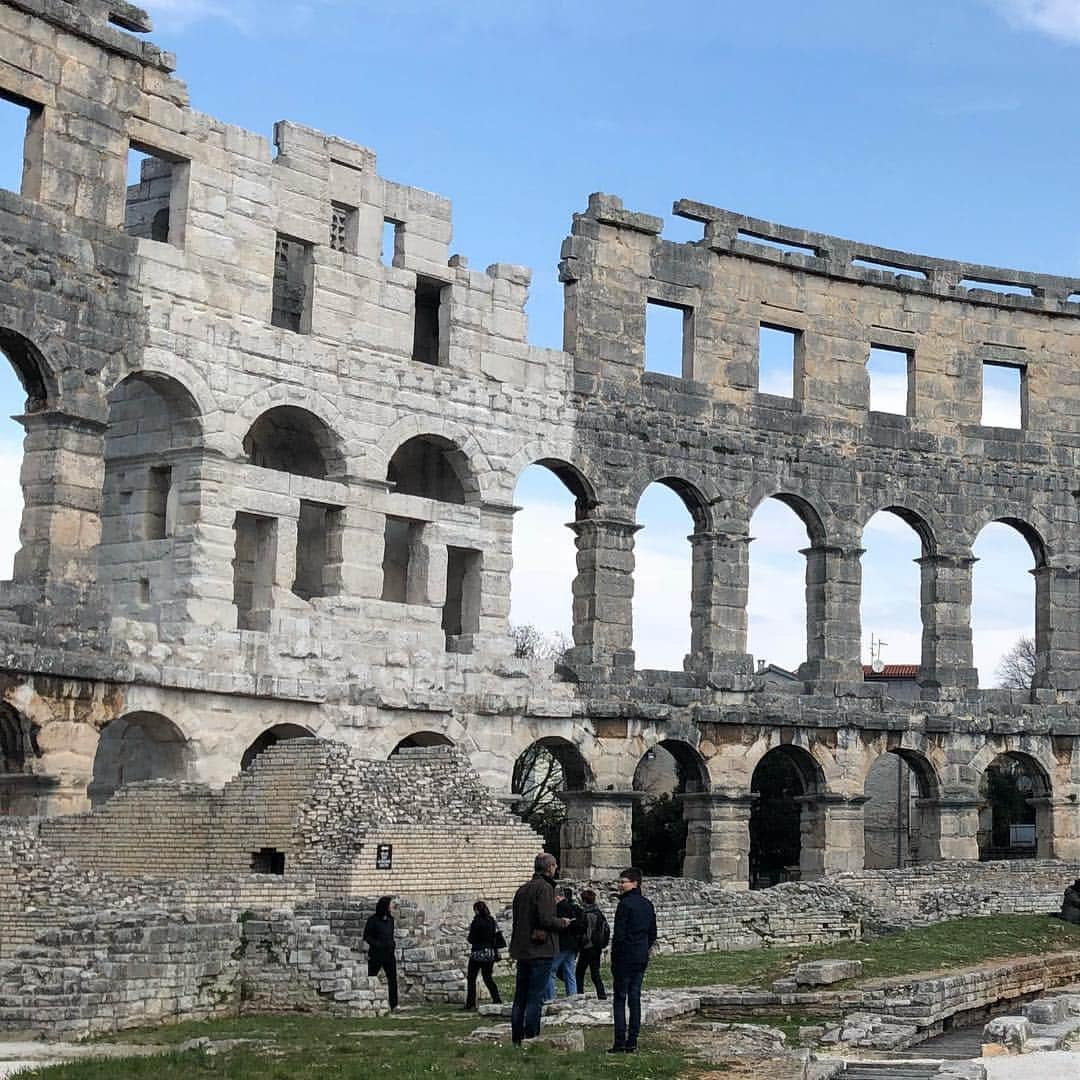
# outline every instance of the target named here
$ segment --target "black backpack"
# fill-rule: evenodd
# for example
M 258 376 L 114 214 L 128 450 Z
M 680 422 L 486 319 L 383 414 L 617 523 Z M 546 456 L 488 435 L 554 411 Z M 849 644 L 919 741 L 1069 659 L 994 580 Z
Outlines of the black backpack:
M 582 948 L 586 948 L 602 950 L 608 947 L 610 940 L 610 928 L 605 916 L 600 909 L 584 913 L 585 926 L 582 938 Z

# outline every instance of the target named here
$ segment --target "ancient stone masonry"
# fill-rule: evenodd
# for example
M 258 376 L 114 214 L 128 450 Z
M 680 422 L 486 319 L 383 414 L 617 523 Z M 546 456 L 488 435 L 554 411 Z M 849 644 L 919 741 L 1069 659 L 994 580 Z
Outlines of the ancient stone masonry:
M 27 113 L 21 193 L 0 192 L 0 345 L 26 388 L 23 522 L 13 581 L 0 584 L 0 813 L 66 815 L 103 802 L 119 829 L 126 808 L 160 798 L 152 787 L 108 797 L 132 781 L 170 780 L 192 814 L 192 837 L 241 786 L 213 796 L 186 783 L 221 787 L 273 742 L 314 733 L 382 762 L 398 747 L 453 743 L 497 795 L 510 798 L 515 759 L 538 740 L 561 759 L 567 790 L 562 865 L 577 877 L 603 877 L 627 862 L 637 763 L 659 745 L 676 757 L 689 833 L 684 872 L 738 889 L 781 876 L 863 871 L 866 781 L 882 754 L 908 772 L 894 826 L 872 814 L 872 865 L 992 856 L 1003 844 L 984 792 L 992 768 L 1013 769 L 1034 825 L 1004 838 L 1044 857 L 1080 858 L 1080 541 L 1076 481 L 1080 459 L 1080 281 L 933 259 L 793 229 L 681 199 L 674 212 L 703 225 L 697 243 L 664 240 L 659 219 L 593 194 L 561 248 L 566 304 L 564 352 L 529 346 L 524 311 L 530 271 L 500 262 L 479 272 L 451 250 L 451 209 L 445 198 L 380 177 L 372 149 L 284 121 L 267 140 L 192 110 L 172 57 L 144 39 L 150 20 L 132 5 L 104 0 L 0 0 L 0 95 Z M 572 653 L 560 667 L 516 657 L 507 626 L 515 481 L 533 462 L 550 468 L 576 497 Z M 681 672 L 639 670 L 633 651 L 632 603 L 637 499 L 652 481 L 675 490 L 694 518 L 691 648 Z M 1032 691 L 977 691 L 970 634 L 972 542 L 988 521 L 1008 522 L 1030 543 L 1036 586 L 1036 678 Z M 880 509 L 897 513 L 921 538 L 923 645 L 913 693 L 863 678 L 859 649 L 861 528 Z M 745 639 L 750 515 L 766 497 L 783 499 L 806 523 L 807 662 L 785 686 L 757 676 Z M 682 312 L 682 377 L 645 371 L 644 325 L 651 304 Z M 908 374 L 908 414 L 894 417 L 869 408 L 867 357 L 873 347 L 901 356 Z M 982 422 L 984 367 L 1009 367 L 1019 380 L 1023 424 L 1010 430 Z M 787 335 L 793 363 L 790 397 L 761 392 L 758 343 L 762 329 Z M 755 839 L 769 800 L 768 774 L 799 830 L 782 859 Z M 382 805 L 395 859 L 447 832 L 442 820 L 423 833 Z M 65 822 L 51 833 L 100 852 L 89 825 Z M 126 172 L 131 153 L 146 155 L 132 185 Z M 361 872 L 340 889 L 369 889 Z

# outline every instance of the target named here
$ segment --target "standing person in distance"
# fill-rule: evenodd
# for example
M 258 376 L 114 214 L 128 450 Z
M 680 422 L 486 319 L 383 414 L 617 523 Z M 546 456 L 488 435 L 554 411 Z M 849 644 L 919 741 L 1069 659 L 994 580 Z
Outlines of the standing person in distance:
M 610 942 L 610 928 L 605 916 L 596 903 L 596 893 L 591 889 L 583 889 L 581 895 L 583 901 L 581 920 L 582 925 L 581 938 L 581 947 L 578 957 L 575 976 L 579 992 L 584 992 L 584 981 L 586 972 L 590 974 L 598 999 L 603 1000 L 607 997 L 600 970 L 600 964 L 603 952 Z
M 391 896 L 382 896 L 377 902 L 375 912 L 367 921 L 362 938 L 368 945 L 368 975 L 377 976 L 381 970 L 385 972 L 387 982 L 389 1007 L 392 1012 L 398 1008 L 398 995 L 396 963 L 395 921 L 393 912 L 397 909 Z
M 516 961 L 515 987 L 511 1018 L 512 1041 L 515 1046 L 521 1046 L 524 1038 L 536 1038 L 540 1030 L 542 999 L 552 960 L 559 949 L 559 934 L 570 922 L 556 915 L 554 875 L 557 869 L 557 860 L 549 853 L 540 853 L 534 860 L 534 876 L 516 890 L 513 902 L 513 925 L 509 955 Z
M 494 964 L 499 960 L 498 949 L 506 947 L 506 943 L 488 906 L 484 901 L 478 900 L 473 904 L 474 916 L 468 932 L 468 942 L 471 947 L 467 970 L 467 997 L 464 1010 L 474 1010 L 477 1005 L 477 975 L 481 976 L 493 1003 L 500 1004 L 501 1000 L 498 988 L 493 978 Z
M 581 910 L 573 901 L 572 889 L 568 887 L 556 887 L 555 893 L 557 900 L 556 915 L 569 920 L 568 928 L 559 935 L 560 947 L 553 959 L 545 990 L 544 1002 L 554 1001 L 556 994 L 555 978 L 557 977 L 563 982 L 566 996 L 575 996 L 578 992 L 576 977 L 576 960 L 579 943 Z
M 657 939 L 656 917 L 652 903 L 641 894 L 642 871 L 635 866 L 621 871 L 618 886 L 621 895 L 615 913 L 612 953 L 614 1041 L 609 1053 L 636 1053 L 641 1017 L 640 993 L 650 951 Z M 629 1024 L 627 1024 L 627 1007 L 629 1012 Z

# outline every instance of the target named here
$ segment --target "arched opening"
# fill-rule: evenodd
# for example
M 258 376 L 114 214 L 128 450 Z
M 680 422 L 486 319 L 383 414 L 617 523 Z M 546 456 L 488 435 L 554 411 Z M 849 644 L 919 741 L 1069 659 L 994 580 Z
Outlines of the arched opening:
M 243 441 L 243 450 L 251 464 L 268 469 L 319 479 L 338 479 L 344 474 L 344 464 L 337 438 L 324 421 L 306 409 L 294 406 L 278 406 L 265 411 L 252 425 Z
M 864 674 L 874 677 L 889 675 L 888 693 L 893 699 L 918 697 L 917 677 L 923 654 L 922 572 L 919 560 L 933 553 L 933 540 L 928 528 L 917 515 L 898 507 L 890 507 L 874 514 L 865 525 L 862 540 L 863 554 L 861 558 L 862 584 L 860 604 Z
M 288 723 L 276 725 L 263 731 L 247 748 L 242 755 L 240 766 L 242 771 L 248 771 L 258 756 L 265 751 L 281 742 L 297 739 L 312 739 L 316 736 L 308 729 L 299 725 Z
M 1036 624 L 1036 583 L 1030 571 L 1045 565 L 1045 554 L 1041 540 L 1029 526 L 1012 518 L 988 523 L 979 533 L 971 551 L 975 557 L 972 586 L 972 646 L 981 688 L 998 686 L 1023 690 L 1031 688 L 1041 644 Z M 1020 658 L 1017 667 L 1007 663 L 1012 656 Z
M 708 790 L 708 773 L 700 754 L 690 744 L 677 740 L 663 740 L 646 751 L 636 767 L 632 787 L 644 797 L 634 802 L 632 825 L 632 861 L 651 876 L 681 876 L 684 872 L 688 847 L 688 822 L 680 796 Z
M 868 772 L 864 785 L 864 864 L 867 869 L 896 868 L 933 861 L 940 857 L 940 832 L 937 804 L 939 790 L 932 768 L 924 757 L 907 749 L 892 749 L 876 757 Z
M 1006 752 L 995 757 L 986 768 L 980 781 L 980 796 L 983 801 L 980 809 L 978 837 L 979 852 L 981 860 L 1039 858 L 1053 858 L 1053 827 L 1050 804 L 1051 788 L 1049 777 L 1036 760 L 1029 755 L 1018 752 Z
M 706 529 L 706 517 L 702 500 L 690 486 L 673 478 L 664 478 L 650 484 L 639 499 L 635 515 L 639 530 L 634 539 L 634 573 L 632 610 L 635 662 L 638 667 L 681 672 L 692 647 L 691 621 L 693 564 L 692 535 Z
M 589 784 L 591 777 L 587 763 L 577 746 L 562 737 L 551 736 L 539 739 L 524 750 L 515 761 L 511 789 L 517 800 L 514 805 L 514 812 L 544 836 L 544 849 L 561 859 L 561 830 L 567 819 L 567 806 L 559 797 L 560 791 L 583 791 Z
M 808 655 L 808 630 L 807 599 L 811 586 L 810 569 L 805 552 L 809 546 L 824 544 L 824 531 L 816 514 L 804 501 L 792 496 L 779 494 L 760 502 L 750 521 L 749 586 L 747 607 L 749 651 L 780 680 L 785 675 L 796 676 Z
M 823 810 L 813 797 L 824 792 L 824 781 L 820 767 L 808 751 L 792 745 L 782 745 L 768 751 L 755 768 L 751 781 L 751 791 L 755 797 L 750 817 L 750 888 L 764 888 L 786 881 L 820 876 L 823 863 L 825 836 Z
M 25 436 L 24 427 L 14 417 L 20 414 L 30 415 L 45 410 L 49 396 L 45 364 L 39 352 L 27 339 L 11 331 L 0 329 L 0 351 L 7 360 L 7 364 L 0 363 L 0 416 L 5 418 L 0 425 L 0 503 L 4 508 L 3 521 L 0 525 L 0 580 L 13 579 L 15 555 L 20 546 L 20 526 L 24 501 L 21 479 Z
M 30 747 L 29 734 L 19 714 L 10 706 L 5 703 L 0 705 L 0 774 L 21 774 L 26 771 L 28 754 Z
M 400 740 L 391 752 L 390 757 L 397 756 L 402 750 L 441 747 L 454 747 L 453 741 L 441 733 L 430 731 L 419 731 L 411 734 Z
M 574 468 L 560 461 L 541 460 L 522 470 L 515 487 L 514 502 L 519 508 L 513 519 L 510 628 L 517 657 L 550 660 L 557 665 L 573 643 L 574 605 L 573 585 L 577 572 L 575 536 L 566 524 L 582 520 L 597 500 L 584 479 Z
M 24 815 L 34 813 L 36 809 L 35 794 L 35 780 L 32 762 L 39 754 L 34 727 L 12 707 L 6 703 L 0 703 L 0 815 Z
M 183 734 L 173 722 L 160 714 L 138 711 L 113 721 L 102 730 L 94 760 L 92 781 L 87 793 L 93 807 L 99 806 L 125 784 L 154 779 L 185 780 L 188 774 L 190 757 L 189 746 Z
M 387 480 L 393 484 L 395 493 L 415 496 L 448 503 L 463 504 L 479 492 L 465 455 L 457 445 L 444 437 L 433 435 L 421 435 L 409 439 L 396 450 L 388 465 Z

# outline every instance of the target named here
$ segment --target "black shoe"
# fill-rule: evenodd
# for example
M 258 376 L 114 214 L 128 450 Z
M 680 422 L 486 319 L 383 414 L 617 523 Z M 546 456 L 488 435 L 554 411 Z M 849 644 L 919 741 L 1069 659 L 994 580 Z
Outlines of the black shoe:
M 610 1054 L 621 1053 L 625 1053 L 627 1049 L 623 1046 L 616 1045 L 605 1051 Z
M 597 999 L 600 1000 L 607 1000 L 607 995 L 602 993 L 597 995 Z
M 462 1006 L 462 1011 L 475 1011 L 476 1007 L 475 1005 L 467 1005 Z
M 628 1053 L 635 1053 L 639 1050 L 636 1044 L 628 1044 L 623 1048 L 623 1052 Z

